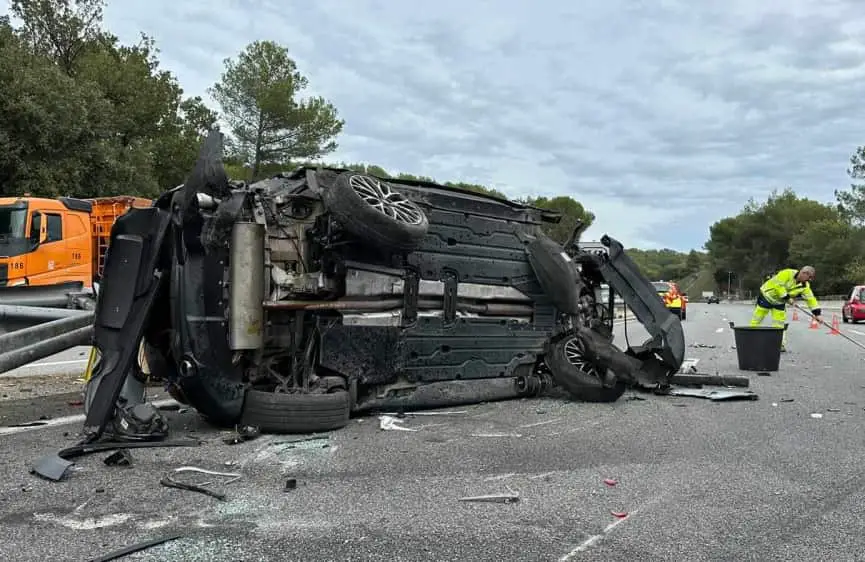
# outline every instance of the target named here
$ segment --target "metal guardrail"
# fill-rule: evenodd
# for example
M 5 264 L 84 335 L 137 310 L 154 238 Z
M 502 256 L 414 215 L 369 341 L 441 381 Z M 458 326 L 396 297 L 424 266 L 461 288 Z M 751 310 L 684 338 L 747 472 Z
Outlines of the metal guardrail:
M 0 374 L 63 351 L 72 347 L 88 344 L 92 339 L 94 312 L 47 307 L 0 305 L 0 327 L 5 326 L 0 332 Z

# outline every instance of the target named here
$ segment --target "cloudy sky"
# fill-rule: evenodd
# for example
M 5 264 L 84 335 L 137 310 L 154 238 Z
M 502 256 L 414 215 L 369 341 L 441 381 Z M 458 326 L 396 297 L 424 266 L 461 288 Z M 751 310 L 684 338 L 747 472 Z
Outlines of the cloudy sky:
M 311 84 L 310 91 L 331 99 L 347 123 L 334 159 L 375 163 L 387 169 L 494 186 L 511 196 L 568 194 L 598 215 L 588 237 L 609 233 L 631 247 L 701 248 L 714 221 L 738 212 L 750 196 L 761 198 L 786 185 L 819 200 L 832 201 L 834 189 L 849 185 L 845 170 L 854 147 L 865 142 L 865 14 L 856 0 L 737 0 L 690 2 L 679 0 L 442 0 L 420 3 L 399 0 L 112 0 L 106 11 L 106 26 L 128 42 L 144 31 L 156 39 L 164 66 L 176 74 L 189 95 L 203 95 L 221 73 L 223 58 L 234 56 L 250 41 L 267 38 L 286 45 Z

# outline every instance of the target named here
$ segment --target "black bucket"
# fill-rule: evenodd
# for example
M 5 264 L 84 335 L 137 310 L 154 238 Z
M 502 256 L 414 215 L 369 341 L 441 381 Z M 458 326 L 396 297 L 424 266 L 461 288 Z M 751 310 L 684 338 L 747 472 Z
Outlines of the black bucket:
M 734 331 L 739 370 L 769 372 L 779 370 L 784 330 L 788 329 L 786 323 L 784 327 L 762 326 L 752 326 L 748 325 L 736 326 L 730 321 L 730 326 Z

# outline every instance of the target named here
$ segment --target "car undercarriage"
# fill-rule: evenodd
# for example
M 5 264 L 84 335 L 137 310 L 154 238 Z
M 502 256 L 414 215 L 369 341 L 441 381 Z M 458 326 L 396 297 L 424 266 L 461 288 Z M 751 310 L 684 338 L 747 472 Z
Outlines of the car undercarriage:
M 552 212 L 434 183 L 386 179 L 343 169 L 307 167 L 249 184 L 229 180 L 222 166 L 222 136 L 214 130 L 204 142 L 198 162 L 184 184 L 163 194 L 151 208 L 129 210 L 113 227 L 95 316 L 93 344 L 99 353 L 87 380 L 85 433 L 91 442 L 105 433 L 124 439 L 153 439 L 168 432 L 157 411 L 146 408 L 140 347 L 149 371 L 163 379 L 170 394 L 217 426 L 254 426 L 268 433 L 301 433 L 331 430 L 345 426 L 352 414 L 379 409 L 431 407 L 532 395 L 558 385 L 579 401 L 616 401 L 629 385 L 664 386 L 683 363 L 684 339 L 681 323 L 658 298 L 653 287 L 615 239 L 607 236 L 594 243 L 579 240 L 586 225 L 578 224 L 570 240 L 561 245 L 544 235 L 543 224 L 562 218 Z M 617 297 L 653 337 L 641 345 L 621 350 L 612 343 Z

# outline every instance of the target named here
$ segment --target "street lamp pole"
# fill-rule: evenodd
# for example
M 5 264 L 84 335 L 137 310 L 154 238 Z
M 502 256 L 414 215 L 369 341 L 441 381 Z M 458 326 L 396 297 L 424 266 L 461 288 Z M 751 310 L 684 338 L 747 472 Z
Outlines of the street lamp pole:
M 731 295 L 731 287 L 732 271 L 728 271 L 728 290 L 727 295 L 728 293 L 728 299 L 732 298 Z

